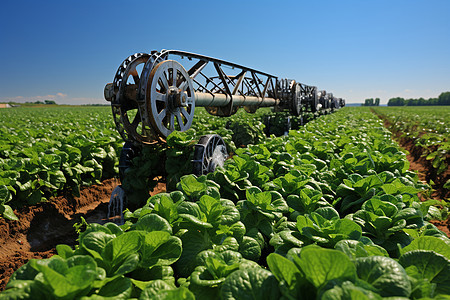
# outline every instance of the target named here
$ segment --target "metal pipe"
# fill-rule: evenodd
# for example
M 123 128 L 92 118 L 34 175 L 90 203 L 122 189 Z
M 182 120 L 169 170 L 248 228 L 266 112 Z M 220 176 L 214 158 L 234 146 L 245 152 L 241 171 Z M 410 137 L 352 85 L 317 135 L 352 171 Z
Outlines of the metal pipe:
M 195 92 L 195 106 L 201 106 L 199 107 L 209 106 L 222 107 L 228 105 L 232 99 L 233 106 L 251 106 L 268 107 L 275 106 L 279 104 L 279 100 L 272 98 L 263 98 L 252 96 L 233 95 L 232 98 L 228 95 L 224 94 L 215 94 Z

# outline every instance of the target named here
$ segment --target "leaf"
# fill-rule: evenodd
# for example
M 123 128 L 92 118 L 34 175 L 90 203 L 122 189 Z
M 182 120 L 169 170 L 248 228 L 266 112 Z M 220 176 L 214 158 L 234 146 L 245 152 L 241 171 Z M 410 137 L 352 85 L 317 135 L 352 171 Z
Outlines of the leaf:
M 10 280 L 7 285 L 6 289 L 2 292 L 0 298 L 5 299 L 28 299 L 45 300 L 49 299 L 49 295 L 53 293 L 45 284 L 39 281 L 35 280 Z
M 441 239 L 433 236 L 422 236 L 413 240 L 411 243 L 400 250 L 400 254 L 402 255 L 410 251 L 419 250 L 430 250 L 442 255 L 448 259 L 450 259 L 450 245 Z
M 218 220 L 220 224 L 229 225 L 231 225 L 239 221 L 240 221 L 240 215 L 238 210 L 233 202 L 229 200 L 222 199 L 221 201 L 220 199 L 220 203 L 223 209 L 222 214 L 220 215 Z
M 127 259 L 131 255 L 136 255 L 142 244 L 142 233 L 135 231 L 132 231 L 124 233 L 107 243 L 102 252 L 102 257 L 108 267 L 107 271 L 108 275 L 113 275 Z M 127 264 L 128 263 L 135 262 L 135 258 L 133 257 L 128 260 Z
M 80 239 L 80 245 L 87 251 L 96 259 L 102 259 L 102 253 L 104 249 L 109 242 L 115 238 L 115 235 L 110 234 L 100 231 L 94 231 L 86 234 Z
M 143 291 L 142 291 L 140 299 L 149 299 L 153 296 L 157 296 L 158 293 L 165 290 L 172 290 L 175 288 L 174 287 L 163 280 L 157 279 L 158 280 L 153 280 L 149 282 L 146 282 L 145 287 L 143 287 Z M 135 280 L 131 279 L 134 284 L 138 286 L 135 282 L 137 282 Z
M 398 190 L 396 186 L 392 184 L 385 184 L 382 186 L 381 187 L 386 194 L 396 194 Z
M 260 258 L 262 249 L 261 248 L 258 242 L 253 238 L 248 236 L 244 236 L 242 242 L 240 242 L 239 247 L 239 251 L 242 255 L 245 258 L 251 260 L 256 261 Z
M 10 220 L 17 221 L 19 220 L 17 216 L 14 213 L 12 209 L 9 205 L 4 204 L 0 204 L 0 215 L 1 213 L 3 217 Z
M 10 192 L 6 185 L 0 185 L 0 205 L 9 202 L 12 198 L 11 194 Z
M 62 244 L 60 244 L 56 246 L 56 250 L 59 256 L 60 256 L 65 259 L 66 259 L 74 255 L 74 251 L 70 246 Z
M 285 281 L 288 286 L 291 290 L 297 283 L 297 281 L 301 275 L 300 271 L 293 262 L 286 258 L 280 255 L 275 253 L 270 253 L 267 258 L 267 263 L 270 270 L 274 275 L 279 282 Z
M 349 281 L 345 281 L 335 285 L 330 289 L 328 289 L 321 295 L 320 299 L 323 300 L 348 299 L 369 300 L 377 299 L 381 300 L 381 296 L 365 288 L 353 283 Z
M 212 249 L 213 243 L 210 236 L 207 232 L 194 230 L 190 230 L 180 235 L 182 242 L 182 251 L 181 255 L 179 259 L 175 264 L 176 271 L 183 277 L 188 277 L 196 267 L 196 256 L 204 250 L 208 249 Z
M 198 181 L 196 176 L 194 175 L 186 175 L 182 177 L 181 177 L 180 181 L 177 185 L 178 189 L 183 191 L 188 197 L 195 198 L 199 196 L 199 195 L 207 189 L 207 187 L 206 183 Z
M 405 269 L 408 275 L 416 279 L 425 279 L 429 282 L 436 284 L 436 293 L 450 294 L 450 260 L 435 252 L 430 250 L 414 250 L 405 253 L 400 257 L 399 262 Z
M 129 278 L 121 276 L 107 283 L 103 286 L 100 289 L 95 295 L 100 296 L 93 299 L 105 299 L 99 297 L 104 297 L 110 299 L 128 299 L 131 297 L 132 287 L 131 281 Z
M 397 262 L 389 257 L 373 256 L 356 258 L 355 263 L 358 277 L 363 280 L 372 285 L 380 295 L 384 297 L 397 296 L 409 297 L 411 290 L 411 286 L 407 275 L 403 267 Z
M 164 231 L 153 231 L 151 232 L 146 232 L 144 235 L 144 240 L 139 252 L 141 253 L 141 263 L 140 263 L 142 267 L 149 268 L 155 265 L 170 265 L 176 262 L 181 255 L 182 249 L 182 244 L 181 240 L 177 237 L 173 236 L 169 233 Z
M 32 260 L 31 265 L 42 273 L 47 285 L 51 287 L 55 296 L 60 297 L 75 298 L 75 296 L 83 296 L 85 289 L 92 285 L 96 277 L 96 265 L 93 259 L 88 256 L 84 256 L 81 264 L 79 264 L 69 267 L 68 262 L 57 256 L 55 256 L 47 260 Z M 73 260 L 79 258 L 75 255 L 68 260 Z
M 203 195 L 197 203 L 199 207 L 199 208 L 206 217 L 206 222 L 212 224 L 217 223 L 221 217 L 223 213 L 223 208 L 219 200 L 207 195 Z
M 314 213 L 317 214 L 318 214 L 324 218 L 324 219 L 329 220 L 339 218 L 339 213 L 332 207 L 328 207 L 328 206 L 326 207 L 321 207 L 315 210 Z
M 360 241 L 354 240 L 342 240 L 335 244 L 335 249 L 340 251 L 346 254 L 349 258 L 354 259 L 359 257 L 378 256 L 384 256 L 389 257 L 387 251 L 383 248 L 377 245 L 366 245 Z
M 220 293 L 221 299 L 253 299 L 257 300 L 272 299 L 278 299 L 280 296 L 277 279 L 272 274 L 272 273 L 264 269 L 257 267 L 242 270 L 238 270 L 229 275 L 223 283 Z
M 133 229 L 138 230 L 147 231 L 145 232 L 160 231 L 164 231 L 170 233 L 168 234 L 172 234 L 172 228 L 167 220 L 160 216 L 152 213 L 150 214 L 145 215 L 138 220 L 133 228 Z
M 137 268 L 140 261 L 140 256 L 136 253 L 131 253 L 124 259 L 119 263 L 121 264 L 115 264 L 113 273 L 115 276 L 120 275 L 127 274 L 133 271 Z
M 147 298 L 144 297 L 143 299 L 154 300 L 195 300 L 195 297 L 193 293 L 188 289 L 184 287 L 180 287 L 180 288 L 168 290 L 161 290 L 157 293 Z
M 18 281 L 20 281 L 33 280 L 39 272 L 39 271 L 32 267 L 31 259 L 29 262 L 23 265 L 11 275 L 7 287 L 9 286 L 11 282 Z
M 294 263 L 303 273 L 306 279 L 314 285 L 318 290 L 328 282 L 336 279 L 353 281 L 356 277 L 356 271 L 355 267 L 348 257 L 343 253 L 339 251 L 331 249 L 326 249 L 315 246 L 308 246 L 303 248 L 300 254 L 300 257 L 294 257 Z

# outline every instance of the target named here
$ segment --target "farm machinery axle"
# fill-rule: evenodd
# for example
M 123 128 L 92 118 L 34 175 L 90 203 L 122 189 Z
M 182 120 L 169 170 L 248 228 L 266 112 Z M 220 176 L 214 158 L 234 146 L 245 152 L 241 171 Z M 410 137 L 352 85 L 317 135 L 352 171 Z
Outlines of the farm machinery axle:
M 176 50 L 164 50 L 148 53 L 136 53 L 125 59 L 116 72 L 113 82 L 106 85 L 104 91 L 105 99 L 110 102 L 116 127 L 126 144 L 121 152 L 129 151 L 133 145 L 137 147 L 162 143 L 174 131 L 186 131 L 191 127 L 196 107 L 204 107 L 209 114 L 226 118 L 236 113 L 240 107 L 251 113 L 255 113 L 259 107 L 273 107 L 275 111 L 288 110 L 291 115 L 298 116 L 306 111 L 315 112 L 327 108 L 335 109 L 345 105 L 345 101 L 323 91 L 318 91 L 316 87 L 303 84 L 294 80 L 284 79 L 240 65 L 212 57 Z M 213 171 L 216 164 L 210 160 L 216 148 L 225 149 L 223 140 L 217 134 L 200 138 L 199 144 L 195 146 L 194 170 L 198 175 Z M 131 157 L 123 153 L 120 164 L 124 167 Z M 184 66 L 179 63 L 180 58 L 185 61 Z M 226 149 L 222 155 L 227 156 Z

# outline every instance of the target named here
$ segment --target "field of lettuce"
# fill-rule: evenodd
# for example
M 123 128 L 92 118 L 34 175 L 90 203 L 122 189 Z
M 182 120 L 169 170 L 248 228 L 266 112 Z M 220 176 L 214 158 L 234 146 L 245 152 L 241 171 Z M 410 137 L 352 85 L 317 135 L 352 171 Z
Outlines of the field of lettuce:
M 47 259 L 31 260 L 13 274 L 0 299 L 314 299 L 450 299 L 450 239 L 429 221 L 448 218 L 448 202 L 430 199 L 430 187 L 419 180 L 417 174 L 409 170 L 409 162 L 380 119 L 367 108 L 344 108 L 331 115 L 291 120 L 292 129 L 287 136 L 265 135 L 283 130 L 283 124 L 266 129 L 264 110 L 255 115 L 239 113 L 232 118 L 219 119 L 200 113 L 194 121 L 192 130 L 168 136 L 166 150 L 150 148 L 134 159 L 123 184 L 135 188 L 137 204 L 144 199 L 144 205 L 136 210 L 126 211 L 124 225 L 83 223 L 77 225 L 78 241 L 77 246 L 57 245 L 57 254 Z M 117 175 L 117 159 L 121 143 L 105 108 L 95 108 L 90 116 L 80 108 L 80 115 L 71 110 L 73 118 L 57 124 L 50 118 L 46 121 L 24 121 L 19 131 L 13 115 L 0 122 L 2 144 L 0 151 L 2 162 L 1 204 L 4 216 L 13 219 L 11 206 L 36 203 L 66 188 L 76 193 L 79 186 Z M 221 135 L 234 155 L 216 172 L 198 177 L 188 174 L 193 147 L 199 136 L 212 131 Z M 155 177 L 162 169 L 165 173 L 168 191 L 146 199 Z M 39 194 L 32 202 L 27 201 L 33 193 Z M 29 182 L 32 190 L 22 187 Z M 391 108 L 379 112 L 387 115 Z M 163 155 L 168 160 L 161 166 Z M 28 193 L 20 198 L 22 190 Z
M 118 155 L 123 143 L 118 133 L 115 129 L 110 113 L 110 109 L 103 107 L 61 107 L 43 108 L 34 108 L 5 109 L 1 111 L 0 118 L 0 216 L 12 220 L 17 219 L 12 210 L 23 206 L 37 204 L 59 194 L 63 191 L 69 191 L 75 195 L 79 195 L 80 187 L 97 183 L 106 178 L 110 178 L 117 175 Z

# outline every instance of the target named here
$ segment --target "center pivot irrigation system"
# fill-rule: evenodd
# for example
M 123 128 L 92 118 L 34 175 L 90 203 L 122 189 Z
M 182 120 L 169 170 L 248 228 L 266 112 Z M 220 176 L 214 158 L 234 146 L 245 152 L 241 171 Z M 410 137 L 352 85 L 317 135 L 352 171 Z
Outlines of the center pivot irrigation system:
M 275 76 L 230 62 L 202 55 L 176 50 L 162 50 L 148 53 L 136 53 L 125 59 L 116 72 L 113 82 L 106 85 L 104 91 L 105 99 L 110 102 L 116 127 L 125 142 L 121 155 L 120 168 L 125 168 L 130 162 L 130 158 L 140 146 L 147 144 L 164 143 L 168 135 L 174 131 L 185 131 L 190 128 L 196 107 L 204 107 L 209 114 L 226 118 L 236 113 L 239 108 L 243 108 L 250 113 L 255 113 L 259 107 L 273 107 L 274 111 L 289 111 L 291 115 L 298 116 L 305 112 L 316 112 L 329 109 L 334 110 L 346 105 L 344 100 L 324 91 L 318 91 L 317 87 L 306 85 L 291 79 L 281 79 Z M 214 171 L 216 164 L 212 158 L 216 149 L 221 149 L 223 157 L 227 156 L 225 144 L 221 137 L 217 135 L 202 136 L 195 147 L 193 171 L 198 175 Z M 183 60 L 184 66 L 177 61 Z

